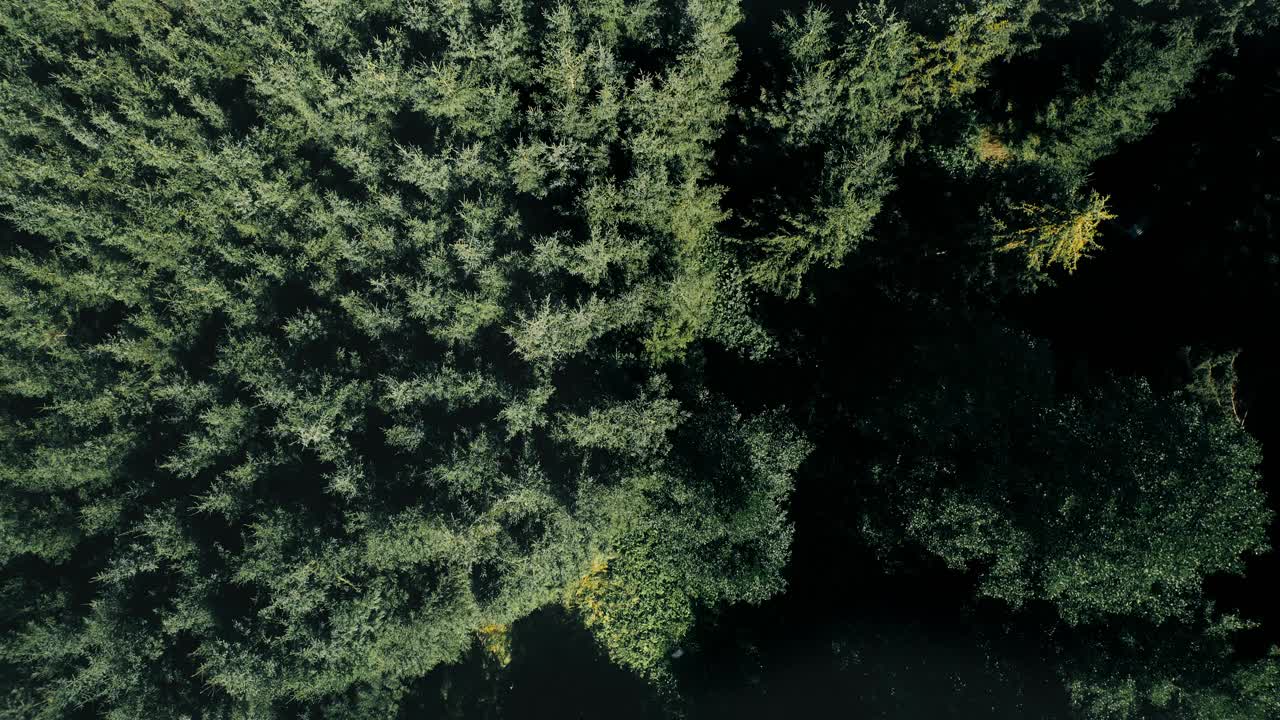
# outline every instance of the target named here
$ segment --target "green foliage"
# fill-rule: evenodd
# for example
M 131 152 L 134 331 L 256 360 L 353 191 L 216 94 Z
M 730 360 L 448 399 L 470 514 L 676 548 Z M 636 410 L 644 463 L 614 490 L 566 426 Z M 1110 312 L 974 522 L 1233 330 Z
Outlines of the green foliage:
M 1083 715 L 1100 720 L 1123 720 L 1154 716 L 1173 719 L 1250 720 L 1273 717 L 1280 705 L 1280 648 L 1274 648 L 1265 657 L 1249 660 L 1234 657 L 1231 645 L 1233 635 L 1250 627 L 1231 615 L 1216 616 L 1208 612 L 1189 623 L 1156 628 L 1139 624 L 1107 629 L 1107 633 L 1083 641 L 1068 660 L 1066 675 L 1072 703 Z
M 1036 5 L 1000 1 L 981 4 L 972 11 L 959 11 L 943 19 L 944 34 L 938 39 L 916 31 L 884 3 L 860 6 L 838 31 L 829 11 L 815 6 L 801 17 L 788 16 L 777 31 L 792 72 L 777 98 L 766 97 L 760 118 L 772 131 L 780 133 L 789 162 L 801 162 L 806 155 L 820 155 L 811 198 L 805 197 L 797 212 L 785 212 L 761 223 L 759 257 L 751 267 L 752 278 L 770 290 L 791 297 L 798 295 L 804 275 L 815 266 L 838 267 L 868 234 L 894 184 L 894 169 L 920 141 L 920 128 L 936 116 L 963 106 L 993 62 L 1015 51 L 1014 35 L 1029 22 Z
M 1201 617 L 1205 577 L 1231 571 L 1266 544 L 1258 449 L 1242 429 L 1230 359 L 1195 357 L 1191 387 L 1163 395 L 1137 380 L 1114 380 L 1065 395 L 1055 389 L 1047 347 L 1010 331 L 950 321 L 1088 257 L 1114 215 L 1088 179 L 1097 161 L 1147 134 L 1237 35 L 1274 26 L 1274 11 L 1251 3 L 862 2 L 841 18 L 821 7 L 782 16 L 760 47 L 738 48 L 753 22 L 735 0 L 354 0 L 188 3 L 159 0 L 45 0 L 0 8 L 0 621 L 0 718 L 171 718 L 398 717 L 422 677 L 478 648 L 495 674 L 511 662 L 519 620 L 557 601 L 571 607 L 612 660 L 655 683 L 674 683 L 670 657 L 706 607 L 763 602 L 783 590 L 794 536 L 788 501 L 814 438 L 856 425 L 858 498 L 865 536 L 887 550 L 918 549 L 976 577 L 980 593 L 1020 607 L 1046 601 L 1075 630 L 1123 624 L 1099 663 L 1071 667 L 1076 702 L 1096 717 L 1140 717 L 1152 705 L 1203 718 L 1274 715 L 1275 661 L 1237 664 Z M 861 314 L 863 305 L 818 302 L 833 284 L 879 312 L 855 354 L 825 336 L 804 347 L 815 314 Z M 1179 627 L 1178 646 L 1145 666 L 1124 645 L 1129 626 Z M 887 360 L 876 343 L 922 307 L 942 321 Z M 809 412 L 776 411 L 773 389 L 740 386 L 766 366 Z M 1023 103 L 1019 62 L 1043 50 L 1042 86 Z M 1212 644 L 1213 672 L 1186 680 L 1197 643 Z M 1089 50 L 1063 67 L 1056 43 Z M 858 373 L 891 364 L 883 384 Z M 786 302 L 805 293 L 817 309 Z
M 1065 620 L 1074 624 L 1115 616 L 1143 617 L 1158 623 L 1198 611 L 1204 579 L 1211 574 L 1243 571 L 1243 556 L 1265 550 L 1269 516 L 1258 478 L 1259 447 L 1230 416 L 1187 395 L 1157 396 L 1142 382 L 1116 380 L 1078 397 L 1055 397 L 1051 370 L 1042 349 L 1020 337 L 980 329 L 925 349 L 916 367 L 902 377 L 897 391 L 883 400 L 893 413 L 868 419 L 865 430 L 886 446 L 871 475 L 890 497 L 890 531 L 874 513 L 867 515 L 872 530 L 919 544 L 956 568 L 971 568 L 980 574 L 980 592 L 1018 606 L 1032 600 L 1051 601 Z M 911 431 L 920 426 L 931 429 L 922 436 Z
M 608 652 L 611 660 L 659 682 L 668 682 L 667 657 L 688 631 L 693 621 L 691 600 L 676 579 L 669 574 L 663 562 L 654 557 L 644 537 L 622 540 L 608 560 L 597 560 L 572 589 L 569 604 L 578 611 Z
M 950 134 L 935 132 L 929 155 L 954 182 L 972 187 L 971 213 L 955 220 L 971 242 L 948 241 L 942 246 L 945 253 L 993 254 L 985 263 L 996 268 L 992 279 L 975 272 L 965 279 L 994 294 L 1035 289 L 1051 279 L 1049 268 L 1056 265 L 1070 273 L 1097 243 L 1100 222 L 1113 218 L 1105 198 L 1090 188 L 1090 175 L 1097 162 L 1149 134 L 1163 116 L 1204 77 L 1210 58 L 1230 52 L 1253 2 L 1223 4 L 1045 4 L 1027 23 L 1013 23 L 1006 53 L 1031 53 L 1043 46 L 1047 58 L 1020 74 L 1017 59 L 1005 63 L 1006 84 L 987 88 L 965 117 L 956 117 Z
M 1174 23 L 1162 32 L 1154 33 L 1135 31 L 1102 66 L 1093 91 L 1050 103 L 1039 120 L 1048 135 L 1026 153 L 1061 166 L 1068 172 L 1083 174 L 1091 163 L 1115 150 L 1117 145 L 1140 138 L 1151 130 L 1159 114 L 1167 112 L 1190 85 L 1213 49 L 1212 45 L 1196 41 L 1189 23 Z
M 1026 226 L 1004 232 L 997 236 L 1000 252 L 1016 251 L 1025 255 L 1028 271 L 1041 274 L 1049 265 L 1057 265 L 1069 272 L 1074 272 L 1080 260 L 1086 257 L 1096 247 L 1100 224 L 1117 217 L 1106 210 L 1108 198 L 1094 192 L 1081 207 L 1067 211 L 1024 203 L 1014 209 Z
M 695 574 L 716 578 L 688 595 L 691 604 L 760 600 L 779 589 L 790 533 L 780 518 L 803 447 L 779 418 L 745 419 L 702 389 L 697 360 L 709 343 L 760 356 L 773 342 L 751 317 L 747 288 L 720 234 L 722 189 L 711 181 L 712 152 L 730 110 L 727 86 L 736 69 L 735 2 L 582 2 L 169 4 L 136 0 L 5 7 L 0 24 L 5 119 L 0 120 L 0 204 L 6 241 L 0 256 L 0 563 L 46 563 L 81 601 L 55 601 L 65 590 L 51 581 L 5 597 L 4 688 L 15 714 L 54 718 L 88 706 L 114 716 L 285 717 L 302 704 L 394 708 L 406 684 L 467 651 L 480 638 L 503 663 L 507 650 L 496 631 L 560 598 L 587 566 L 593 547 L 611 547 L 637 525 L 688 528 L 619 566 L 637 594 L 654 566 L 687 587 Z M 638 634 L 598 628 L 611 651 L 636 659 L 685 632 L 670 622 Z M 758 453 L 719 471 L 729 447 Z
M 661 448 L 645 453 L 644 427 L 654 420 L 630 420 L 641 432 L 619 433 L 638 462 L 624 471 L 622 483 L 582 496 L 583 514 L 607 530 L 590 566 L 569 589 L 566 600 L 596 633 L 612 659 L 657 681 L 668 681 L 667 656 L 689 629 L 694 606 L 734 600 L 760 603 L 783 589 L 783 571 L 790 554 L 792 530 L 784 511 L 792 477 L 810 449 L 782 417 L 775 414 L 744 418 L 725 402 L 704 395 L 688 419 Z M 688 454 L 695 444 L 700 451 L 692 464 L 671 462 Z

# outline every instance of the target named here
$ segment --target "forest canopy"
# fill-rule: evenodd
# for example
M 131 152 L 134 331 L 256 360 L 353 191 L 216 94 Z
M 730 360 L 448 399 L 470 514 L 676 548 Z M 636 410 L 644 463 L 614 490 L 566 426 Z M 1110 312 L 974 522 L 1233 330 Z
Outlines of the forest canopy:
M 1230 639 L 1251 622 L 1216 606 L 1206 584 L 1270 550 L 1261 451 L 1238 411 L 1234 355 L 1206 348 L 1172 386 L 1116 375 L 1074 383 L 1013 309 L 1102 254 L 1116 199 L 1092 186 L 1095 164 L 1148 134 L 1239 43 L 1274 32 L 1280 13 L 1271 2 L 905 0 L 771 8 L 731 0 L 39 0 L 0 8 L 0 508 L 0 718 L 407 718 L 423 679 L 478 651 L 501 673 L 522 618 L 554 606 L 589 630 L 609 661 L 678 697 L 678 658 L 700 622 L 735 604 L 761 604 L 786 591 L 800 514 L 791 499 L 808 482 L 850 503 L 840 531 L 867 553 L 939 565 L 972 581 L 972 600 L 1041 616 L 1062 641 L 1060 673 L 1076 709 L 1087 718 L 1274 718 L 1280 711 L 1280 656 L 1242 656 Z M 833 546 L 829 573 L 857 572 Z

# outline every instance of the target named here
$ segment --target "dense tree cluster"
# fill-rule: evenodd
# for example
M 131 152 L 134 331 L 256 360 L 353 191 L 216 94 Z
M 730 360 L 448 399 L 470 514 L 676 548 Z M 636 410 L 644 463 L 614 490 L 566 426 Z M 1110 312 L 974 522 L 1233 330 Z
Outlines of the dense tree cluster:
M 888 519 L 867 517 L 868 528 L 884 525 L 891 546 L 910 539 L 957 567 L 981 566 L 979 592 L 1017 606 L 1034 598 L 1053 602 L 1065 620 L 1074 624 L 1114 615 L 1134 615 L 1160 622 L 1198 612 L 1203 578 L 1215 573 L 1242 570 L 1242 556 L 1265 549 L 1268 515 L 1255 470 L 1260 461 L 1257 446 L 1220 407 L 1178 393 L 1161 399 L 1142 381 L 1113 381 L 1068 398 L 1055 398 L 1054 371 L 1047 353 L 1033 341 L 984 327 L 953 340 L 937 332 L 934 346 L 920 348 L 915 362 L 889 388 L 880 406 L 893 412 L 862 418 L 865 433 L 884 445 L 883 456 L 867 465 L 874 484 L 886 487 Z
M 1261 454 L 1237 416 L 1229 359 L 1210 358 L 1178 389 L 1117 377 L 1076 388 L 1056 377 L 1052 349 L 1008 320 L 1002 310 L 1088 258 L 1115 212 L 1089 182 L 1093 164 L 1150 131 L 1217 56 L 1278 21 L 1274 5 L 1246 0 L 867 2 L 773 14 L 728 0 L 41 0 L 0 10 L 0 717 L 391 718 L 405 711 L 421 678 L 479 646 L 498 667 L 511 662 L 513 625 L 541 608 L 559 605 L 590 630 L 610 660 L 665 688 L 679 689 L 670 659 L 705 612 L 735 603 L 760 603 L 784 590 L 794 528 L 789 503 L 796 483 L 838 480 L 859 502 L 846 523 L 866 548 L 939 559 L 1014 612 L 1046 605 L 1063 637 L 1062 674 L 1081 713 L 1096 718 L 1273 716 L 1280 693 L 1278 658 L 1236 658 L 1229 637 L 1246 622 L 1214 608 L 1205 580 L 1267 550 L 1269 514 L 1258 473 Z M 784 373 L 754 393 L 717 375 L 728 367 Z M 872 315 L 858 340 L 836 337 L 824 317 Z M 839 458 L 843 476 L 811 472 L 813 454 Z M 855 359 L 835 349 L 863 343 Z

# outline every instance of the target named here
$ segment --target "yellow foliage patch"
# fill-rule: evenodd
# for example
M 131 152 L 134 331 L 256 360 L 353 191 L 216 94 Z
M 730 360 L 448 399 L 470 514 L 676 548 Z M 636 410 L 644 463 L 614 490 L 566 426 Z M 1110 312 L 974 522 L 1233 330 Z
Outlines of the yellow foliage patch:
M 603 594 L 607 585 L 607 578 L 610 557 L 598 555 L 593 558 L 588 570 L 571 587 L 565 604 L 571 608 L 576 607 L 584 610 L 585 624 L 589 627 L 597 623 L 609 621 L 604 608 Z
M 921 90 L 931 89 L 936 95 L 934 102 L 942 100 L 942 89 L 952 99 L 957 99 L 975 91 L 980 85 L 981 79 L 989 65 L 1007 50 L 1011 35 L 1017 27 L 1005 17 L 992 18 L 990 12 L 979 12 L 959 16 L 946 36 L 936 41 L 922 41 L 916 72 L 919 77 Z
M 997 137 L 984 127 L 979 133 L 976 151 L 980 159 L 995 164 L 1001 164 L 1011 159 L 1012 153 L 1008 147 Z
M 1075 270 L 1080 259 L 1087 256 L 1089 250 L 1095 246 L 1100 223 L 1117 217 L 1106 209 L 1108 197 L 1094 192 L 1085 208 L 1077 213 L 1025 203 L 1014 208 L 1029 219 L 1030 225 L 1012 232 L 997 235 L 1000 251 L 1022 250 L 1026 253 L 1028 268 L 1039 272 L 1052 263 L 1059 265 L 1071 273 Z
M 482 627 L 477 630 L 484 648 L 502 666 L 506 666 L 512 661 L 510 633 L 510 624 L 502 624 L 492 623 Z

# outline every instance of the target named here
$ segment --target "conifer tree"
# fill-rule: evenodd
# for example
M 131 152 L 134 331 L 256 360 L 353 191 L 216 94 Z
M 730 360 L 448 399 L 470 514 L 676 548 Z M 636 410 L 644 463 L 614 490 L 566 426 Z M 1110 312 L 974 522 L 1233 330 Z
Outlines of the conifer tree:
M 1067 624 L 1087 623 L 1115 617 L 1133 617 L 1156 623 L 1194 617 L 1201 609 L 1203 580 L 1214 573 L 1241 573 L 1245 556 L 1267 550 L 1266 530 L 1270 519 L 1258 475 L 1259 449 L 1230 414 L 1186 391 L 1160 397 L 1142 381 L 1117 379 L 1077 396 L 1059 396 L 1054 388 L 1051 360 L 1042 346 L 1018 335 L 977 325 L 926 346 L 880 401 L 885 410 L 865 417 L 862 427 L 882 448 L 868 471 L 888 499 L 865 516 L 866 528 L 880 542 L 913 543 L 959 569 L 972 569 L 979 578 L 979 592 L 1018 607 L 1033 601 L 1048 601 Z
M 934 559 L 975 579 L 978 594 L 1015 608 L 1046 607 L 1064 642 L 1062 666 L 1076 707 L 1092 718 L 1273 716 L 1276 659 L 1234 657 L 1228 638 L 1240 623 L 1207 602 L 1204 581 L 1266 548 L 1269 515 L 1258 477 L 1259 451 L 1237 416 L 1227 359 L 1198 364 L 1199 382 L 1169 394 L 1127 377 L 1065 392 L 1055 384 L 1049 347 L 990 317 L 1010 293 L 1032 290 L 1110 243 L 1111 200 L 1091 188 L 1097 163 L 1148 134 L 1240 35 L 1279 25 L 1275 2 L 1247 1 L 874 0 L 784 13 L 745 63 L 737 0 L 43 0 L 0 7 L 0 597 L 0 718 L 395 718 L 422 677 L 474 650 L 499 669 L 514 660 L 521 619 L 552 605 L 588 627 L 609 660 L 668 690 L 677 684 L 670 659 L 709 607 L 762 602 L 783 590 L 793 534 L 788 503 L 813 437 L 855 437 L 854 449 L 834 448 L 860 512 L 860 543 Z M 805 394 L 793 415 L 726 376 L 765 359 Z
M 779 415 L 744 416 L 702 387 L 696 359 L 708 342 L 760 356 L 771 341 L 750 318 L 745 282 L 725 253 L 719 188 L 710 179 L 711 152 L 729 110 L 725 86 L 735 69 L 734 2 L 486 2 L 178 4 L 144 1 L 15 5 L 4 10 L 0 208 L 5 219 L 0 321 L 0 562 L 6 563 L 4 664 L 6 717 L 63 717 L 79 708 L 113 717 L 287 717 L 308 706 L 339 718 L 396 705 L 410 682 L 533 611 L 571 595 L 598 555 L 614 558 L 603 582 L 606 619 L 590 624 L 617 660 L 656 678 L 688 622 L 652 625 L 650 616 L 689 617 L 697 605 L 762 600 L 780 589 L 791 536 L 783 508 L 805 446 Z M 644 589 L 657 581 L 680 589 L 669 596 Z

